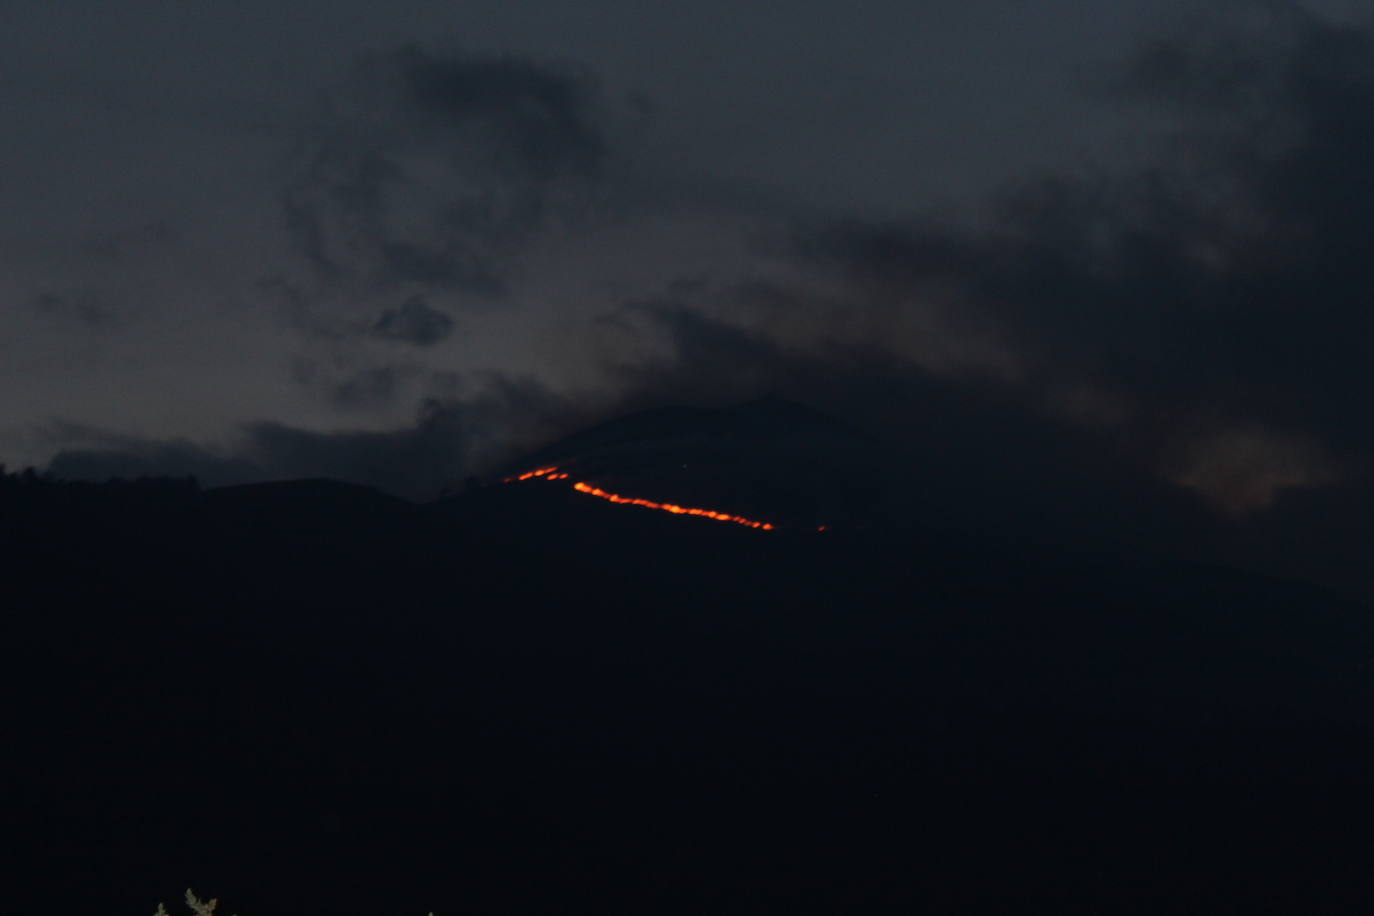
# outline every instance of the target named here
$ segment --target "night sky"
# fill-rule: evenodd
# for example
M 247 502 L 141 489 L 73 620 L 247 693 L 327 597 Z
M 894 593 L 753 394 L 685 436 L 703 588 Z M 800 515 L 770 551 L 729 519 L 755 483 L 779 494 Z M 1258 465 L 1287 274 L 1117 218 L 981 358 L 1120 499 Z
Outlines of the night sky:
M 343 477 L 420 500 L 561 434 L 631 409 L 674 403 L 727 404 L 768 393 L 796 399 L 843 417 L 932 462 L 914 464 L 995 513 L 1022 493 L 1059 493 L 1125 525 L 1206 526 L 1233 559 L 1289 558 L 1298 573 L 1338 583 L 1360 579 L 1371 516 L 1374 237 L 1374 17 L 1364 0 L 1181 3 L 954 0 L 786 5 L 509 2 L 64 3 L 0 0 L 0 162 L 0 296 L 0 459 L 76 478 L 191 473 L 208 485 L 304 476 Z

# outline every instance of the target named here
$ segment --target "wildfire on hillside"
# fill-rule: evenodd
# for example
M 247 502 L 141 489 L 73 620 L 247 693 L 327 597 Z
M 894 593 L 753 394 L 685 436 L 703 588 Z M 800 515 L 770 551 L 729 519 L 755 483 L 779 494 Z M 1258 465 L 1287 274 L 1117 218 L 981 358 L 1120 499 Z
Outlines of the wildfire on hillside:
M 580 493 L 596 497 L 617 504 L 638 506 L 679 515 L 687 515 L 734 523 L 759 530 L 769 531 L 776 530 L 773 524 L 711 509 L 687 507 L 672 503 L 665 503 L 613 493 L 582 481 L 572 482 L 573 489 Z M 503 479 L 504 484 L 537 479 L 552 481 L 569 480 L 571 475 L 566 472 L 560 472 L 556 465 L 532 470 Z

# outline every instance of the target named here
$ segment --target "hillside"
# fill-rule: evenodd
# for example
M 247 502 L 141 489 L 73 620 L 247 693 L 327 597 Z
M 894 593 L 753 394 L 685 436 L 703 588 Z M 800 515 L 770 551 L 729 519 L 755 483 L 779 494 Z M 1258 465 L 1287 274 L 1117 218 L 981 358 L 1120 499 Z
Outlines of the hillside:
M 422 507 L 356 488 L 313 481 L 203 492 L 187 484 L 66 485 L 8 480 L 3 489 L 11 755 L 19 766 L 12 823 L 24 842 L 15 906 L 57 899 L 82 912 L 137 912 L 192 885 L 248 914 L 454 912 L 859 912 L 891 904 L 931 911 L 1327 912 L 1374 894 L 1367 858 L 1374 616 L 1312 587 L 1161 559 L 1016 545 L 908 526 L 763 531 L 611 504 L 558 485 L 495 484 Z

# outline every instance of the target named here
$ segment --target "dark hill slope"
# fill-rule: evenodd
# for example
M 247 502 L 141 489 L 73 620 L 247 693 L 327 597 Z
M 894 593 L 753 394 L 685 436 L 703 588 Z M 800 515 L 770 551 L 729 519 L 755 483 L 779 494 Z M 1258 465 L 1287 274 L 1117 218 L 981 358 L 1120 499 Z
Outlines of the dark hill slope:
M 428 912 L 869 911 L 889 904 L 933 912 L 1342 912 L 1374 901 L 1367 863 L 1374 780 L 1371 612 L 1305 586 L 1170 562 L 1017 546 L 919 531 L 763 532 L 606 504 L 556 487 L 493 486 L 429 508 L 395 503 L 355 489 L 310 482 L 218 491 L 29 485 L 4 489 L 10 756 L 19 774 L 9 817 L 25 848 L 7 892 L 16 909 L 57 896 L 80 911 L 132 911 L 193 885 L 246 914 Z
M 552 465 L 612 491 L 643 498 L 711 508 L 808 528 L 820 523 L 870 522 L 882 490 L 882 473 L 891 473 L 889 449 L 872 437 L 813 409 L 780 399 L 767 398 L 728 408 L 671 407 L 641 412 L 582 431 L 524 457 L 506 470 L 506 474 Z

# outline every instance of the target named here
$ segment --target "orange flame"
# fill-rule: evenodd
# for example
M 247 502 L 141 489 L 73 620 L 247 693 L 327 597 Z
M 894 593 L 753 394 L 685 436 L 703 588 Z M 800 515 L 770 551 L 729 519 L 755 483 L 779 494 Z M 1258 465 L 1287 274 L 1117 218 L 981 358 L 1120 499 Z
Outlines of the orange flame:
M 768 523 L 707 509 L 686 507 L 670 503 L 660 503 L 645 499 L 628 497 L 612 493 L 579 481 L 573 484 L 575 490 L 618 504 L 634 505 L 679 514 L 710 518 L 716 520 L 732 522 L 760 530 L 773 530 L 774 526 Z
M 509 483 L 510 482 L 523 481 L 552 474 L 557 471 L 557 467 L 552 466 L 529 471 L 516 476 L 504 478 L 503 482 Z M 562 477 L 568 477 L 565 473 Z
M 662 503 L 640 498 L 628 497 L 610 492 L 581 481 L 572 483 L 573 490 L 617 504 L 631 505 L 658 510 L 680 515 L 687 515 L 734 523 L 755 529 L 769 531 L 776 529 L 772 524 L 710 509 L 686 507 L 671 503 Z M 570 473 L 559 472 L 557 466 L 549 466 L 502 479 L 506 483 L 517 482 L 540 478 L 551 481 L 570 480 Z

